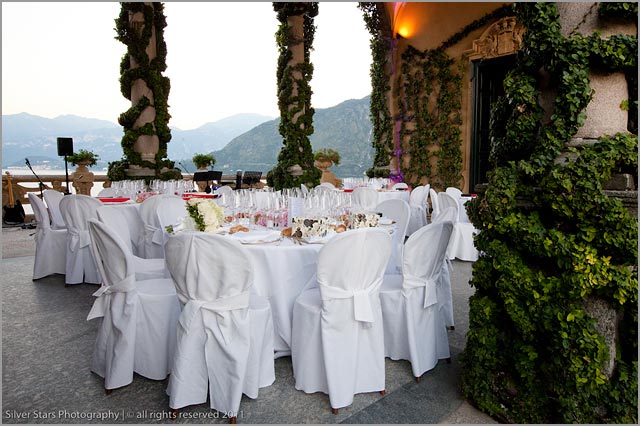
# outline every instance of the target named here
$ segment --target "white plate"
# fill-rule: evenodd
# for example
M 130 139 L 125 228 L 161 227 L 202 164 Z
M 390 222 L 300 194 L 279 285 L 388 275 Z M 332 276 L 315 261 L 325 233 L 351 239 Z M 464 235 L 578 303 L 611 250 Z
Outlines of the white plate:
M 270 230 L 252 230 L 248 232 L 237 232 L 228 236 L 231 238 L 233 238 L 244 244 L 258 244 L 274 242 L 280 239 L 281 235 L 280 231 Z
M 378 223 L 381 225 L 389 225 L 393 224 L 393 220 L 387 217 L 381 217 L 380 219 L 379 217 Z

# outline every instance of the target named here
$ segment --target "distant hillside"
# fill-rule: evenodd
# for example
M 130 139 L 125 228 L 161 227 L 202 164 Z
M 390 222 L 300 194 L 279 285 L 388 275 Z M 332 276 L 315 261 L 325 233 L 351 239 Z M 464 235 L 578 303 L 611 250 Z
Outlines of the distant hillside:
M 371 166 L 373 155 L 373 149 L 370 142 L 371 125 L 369 117 L 369 96 L 359 100 L 348 100 L 334 107 L 323 109 L 316 109 L 314 116 L 314 133 L 310 139 L 314 151 L 326 147 L 334 149 L 340 153 L 342 158 L 341 165 L 331 169 L 338 177 L 361 176 Z M 264 175 L 275 166 L 279 152 L 282 146 L 282 137 L 278 132 L 279 118 L 262 124 L 232 140 L 226 147 L 213 153 L 217 160 L 214 168 L 225 173 L 232 173 L 238 170 L 257 170 L 262 171 Z
M 120 159 L 122 155 L 121 140 L 123 127 L 108 121 L 66 115 L 51 119 L 23 113 L 2 116 L 2 167 L 24 167 L 27 156 L 32 165 L 50 169 L 64 169 L 64 160 L 57 155 L 57 137 L 73 137 L 74 150 L 87 149 L 99 154 L 100 160 L 93 170 L 106 169 L 108 162 Z M 275 166 L 282 144 L 282 138 L 278 131 L 279 120 L 256 114 L 239 114 L 190 130 L 172 129 L 172 139 L 168 146 L 169 158 L 184 165 L 191 174 L 195 169 L 190 160 L 194 153 L 213 153 L 217 159 L 215 169 L 233 174 L 237 170 L 261 170 L 264 175 Z M 341 165 L 331 169 L 338 177 L 361 176 L 372 163 L 373 149 L 370 142 L 371 126 L 369 116 L 369 97 L 357 100 L 349 100 L 330 108 L 316 110 L 314 116 L 314 133 L 310 138 L 314 151 L 326 147 L 333 148 L 341 154 L 342 160 Z
M 94 169 L 106 168 L 108 162 L 120 159 L 122 155 L 121 141 L 123 133 L 121 126 L 109 121 L 66 115 L 50 119 L 25 113 L 2 116 L 2 168 L 13 166 L 21 167 L 25 165 L 24 158 L 30 158 L 30 164 L 43 166 L 50 169 L 64 169 L 64 160 L 57 155 L 57 137 L 72 137 L 74 142 L 74 150 L 87 149 L 99 154 L 101 160 Z M 272 118 L 256 114 L 238 114 L 218 121 L 208 123 L 196 129 L 190 130 L 172 129 L 172 139 L 168 146 L 169 159 L 177 160 L 190 159 L 196 151 L 202 153 L 220 149 L 235 137 Z

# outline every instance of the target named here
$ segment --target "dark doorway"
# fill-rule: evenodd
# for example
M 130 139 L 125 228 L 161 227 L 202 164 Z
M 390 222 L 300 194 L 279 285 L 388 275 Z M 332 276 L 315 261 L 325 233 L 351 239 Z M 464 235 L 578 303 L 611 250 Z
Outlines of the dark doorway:
M 487 182 L 487 173 L 490 169 L 489 158 L 491 147 L 489 126 L 491 115 L 491 106 L 500 96 L 504 95 L 503 81 L 508 71 L 515 65 L 515 55 L 509 55 L 503 57 L 472 62 L 473 90 L 473 121 L 471 145 L 470 183 L 468 188 L 473 193 L 476 184 Z

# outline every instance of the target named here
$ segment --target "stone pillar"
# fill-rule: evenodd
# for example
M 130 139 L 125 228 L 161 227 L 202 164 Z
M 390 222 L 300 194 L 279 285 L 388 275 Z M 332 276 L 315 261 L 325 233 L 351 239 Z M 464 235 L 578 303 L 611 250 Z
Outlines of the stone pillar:
M 148 123 L 153 123 L 155 119 L 156 113 L 154 105 L 154 94 L 143 79 L 139 79 L 133 82 L 131 93 L 131 99 L 132 105 L 136 105 L 143 96 L 148 98 L 151 102 L 149 106 L 143 110 L 140 116 L 133 126 L 134 129 L 139 128 Z M 134 150 L 140 154 L 143 161 L 155 162 L 155 157 L 159 150 L 159 142 L 158 135 L 141 135 L 134 145 Z M 144 28 L 144 14 L 141 12 L 136 12 L 130 16 L 130 25 L 140 36 Z M 150 40 L 146 50 L 148 56 L 150 61 L 154 59 L 157 55 L 156 42 L 156 33 L 155 28 L 152 28 Z M 149 169 L 141 169 L 129 174 L 134 174 L 153 175 L 153 171 Z M 130 56 L 130 62 L 131 70 L 140 67 L 132 56 Z M 153 7 L 153 3 L 145 3 L 145 5 Z M 137 168 L 135 165 L 130 167 Z
M 305 62 L 304 53 L 304 19 L 303 15 L 292 15 L 287 18 L 287 22 L 291 30 L 291 38 L 292 42 L 289 47 L 289 49 L 292 55 L 288 64 L 290 67 L 294 67 L 298 64 L 302 64 Z M 295 69 L 292 74 L 294 80 L 292 96 L 298 96 L 298 86 L 296 82 L 302 80 L 302 73 Z M 300 112 L 293 116 L 292 122 L 296 123 L 298 118 L 305 112 L 304 105 Z M 299 105 L 289 105 L 289 110 L 290 110 Z

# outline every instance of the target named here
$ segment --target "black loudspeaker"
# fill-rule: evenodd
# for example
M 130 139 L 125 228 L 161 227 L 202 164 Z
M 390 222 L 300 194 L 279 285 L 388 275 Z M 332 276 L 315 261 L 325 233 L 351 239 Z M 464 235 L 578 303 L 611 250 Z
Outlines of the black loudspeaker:
M 73 140 L 72 138 L 64 137 L 58 137 L 57 140 L 57 145 L 58 155 L 61 156 L 68 156 L 73 155 Z

